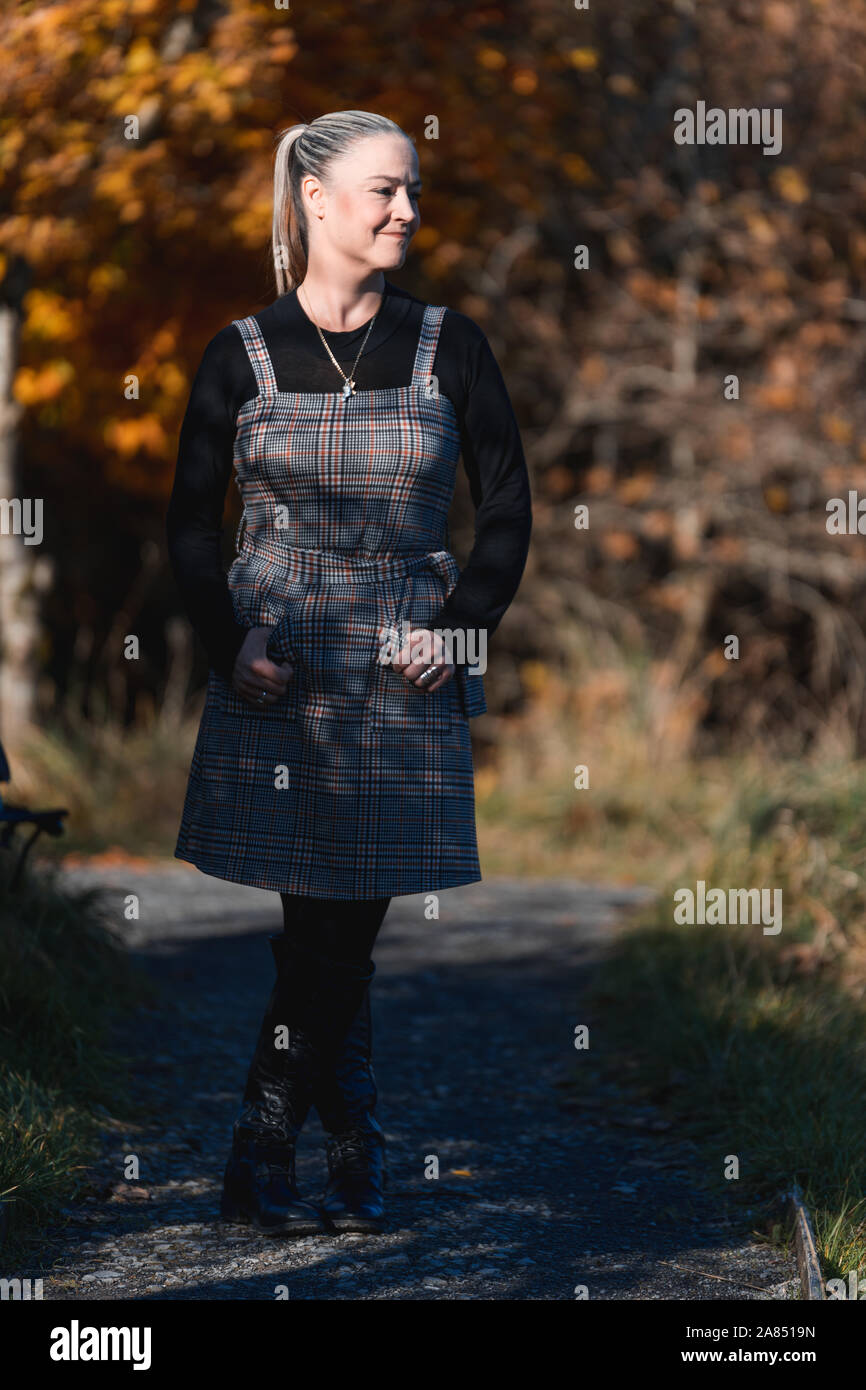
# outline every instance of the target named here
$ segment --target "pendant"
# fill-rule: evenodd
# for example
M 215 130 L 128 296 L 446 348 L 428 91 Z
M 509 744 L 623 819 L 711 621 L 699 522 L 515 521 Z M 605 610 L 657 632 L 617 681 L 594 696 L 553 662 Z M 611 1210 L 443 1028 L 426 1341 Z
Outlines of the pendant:
M 354 393 L 355 384 L 353 379 L 347 379 L 342 390 L 342 395 L 343 399 L 347 399 L 349 395 Z

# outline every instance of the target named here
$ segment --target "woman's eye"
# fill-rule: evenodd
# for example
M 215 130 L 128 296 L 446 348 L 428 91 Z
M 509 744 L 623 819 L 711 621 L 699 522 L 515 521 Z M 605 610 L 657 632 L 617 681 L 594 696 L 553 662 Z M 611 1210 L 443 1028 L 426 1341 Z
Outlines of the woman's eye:
M 375 191 L 387 196 L 393 196 L 393 190 L 386 188 L 381 188 L 373 191 Z M 417 201 L 422 197 L 420 191 L 409 195 L 412 200 Z

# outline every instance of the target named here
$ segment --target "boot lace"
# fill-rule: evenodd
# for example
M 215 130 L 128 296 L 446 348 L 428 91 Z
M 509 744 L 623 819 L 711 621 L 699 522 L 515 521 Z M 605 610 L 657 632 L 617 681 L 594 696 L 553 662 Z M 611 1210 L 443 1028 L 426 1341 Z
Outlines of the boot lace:
M 349 1130 L 332 1138 L 330 1151 L 334 1165 L 344 1173 L 363 1177 L 368 1173 L 371 1152 L 379 1146 L 376 1136 L 370 1135 L 361 1130 Z

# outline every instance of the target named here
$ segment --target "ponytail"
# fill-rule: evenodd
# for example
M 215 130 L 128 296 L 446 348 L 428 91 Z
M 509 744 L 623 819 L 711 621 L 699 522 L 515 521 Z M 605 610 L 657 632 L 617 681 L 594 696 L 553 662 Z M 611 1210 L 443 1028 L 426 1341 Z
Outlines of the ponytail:
M 279 138 L 275 156 L 272 244 L 277 297 L 284 295 L 301 283 L 306 273 L 308 249 L 305 220 L 299 194 L 299 179 L 294 175 L 298 164 L 297 144 L 309 127 L 302 123 L 288 128 Z
M 307 225 L 300 189 L 301 177 L 308 172 L 326 183 L 329 166 L 356 141 L 371 136 L 388 133 L 410 138 L 397 124 L 386 117 L 365 111 L 351 110 L 322 115 L 309 124 L 299 123 L 288 128 L 279 135 L 275 154 L 272 235 L 272 251 L 277 297 L 285 295 L 302 282 L 306 274 L 309 250 Z

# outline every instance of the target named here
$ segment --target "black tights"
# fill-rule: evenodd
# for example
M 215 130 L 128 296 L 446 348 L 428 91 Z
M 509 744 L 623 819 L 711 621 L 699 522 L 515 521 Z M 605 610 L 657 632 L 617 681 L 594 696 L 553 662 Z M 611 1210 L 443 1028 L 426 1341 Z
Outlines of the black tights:
M 335 900 L 281 892 L 285 932 L 293 938 L 302 949 L 335 963 L 365 968 L 370 960 L 374 943 L 391 901 L 390 897 L 359 900 Z

